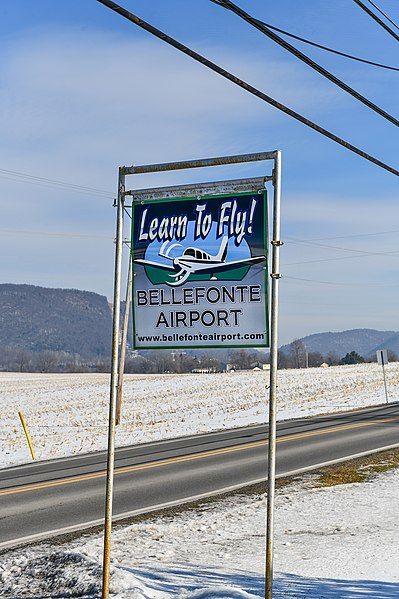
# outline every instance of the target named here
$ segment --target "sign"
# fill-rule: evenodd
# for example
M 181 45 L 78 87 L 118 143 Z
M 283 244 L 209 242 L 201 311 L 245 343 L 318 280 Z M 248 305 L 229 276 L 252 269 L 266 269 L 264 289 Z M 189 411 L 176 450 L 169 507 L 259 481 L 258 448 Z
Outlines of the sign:
M 134 348 L 141 349 L 208 347 L 269 347 L 268 308 L 267 227 L 267 211 L 266 190 L 228 195 L 216 195 L 191 198 L 149 200 L 133 203 L 132 220 L 133 296 Z
M 377 350 L 376 352 L 378 364 L 383 366 L 387 364 L 388 364 L 388 359 L 387 350 L 385 349 L 381 350 Z

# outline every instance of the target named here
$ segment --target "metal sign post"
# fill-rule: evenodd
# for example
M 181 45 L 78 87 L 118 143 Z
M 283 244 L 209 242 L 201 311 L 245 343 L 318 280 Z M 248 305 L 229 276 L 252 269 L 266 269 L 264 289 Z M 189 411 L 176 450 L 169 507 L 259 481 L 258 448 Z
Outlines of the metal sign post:
M 386 376 L 385 369 L 385 365 L 388 364 L 388 354 L 386 349 L 382 349 L 384 350 L 377 350 L 376 352 L 378 364 L 382 366 L 384 385 L 386 399 L 386 403 L 389 403 L 387 388 Z
M 141 341 L 134 335 L 134 346 L 146 347 L 147 341 L 161 349 L 176 343 L 178 347 L 206 346 L 222 345 L 221 333 L 211 332 L 215 339 L 208 334 L 210 327 L 225 329 L 222 346 L 267 346 L 270 338 L 269 434 L 268 449 L 266 564 L 265 599 L 272 599 L 273 567 L 273 527 L 275 480 L 277 372 L 278 364 L 278 301 L 280 233 L 281 151 L 268 152 L 148 165 L 120 167 L 119 176 L 114 292 L 112 351 L 105 524 L 102 599 L 108 599 L 109 590 L 116 411 L 118 389 L 123 383 L 123 367 L 120 362 L 118 371 L 121 270 L 123 239 L 123 211 L 131 209 L 132 229 L 131 260 L 134 266 L 132 301 L 134 308 L 147 306 L 148 310 L 139 313 L 140 327 L 147 326 L 149 333 L 141 334 Z M 125 190 L 125 176 L 271 160 L 274 164 L 273 174 L 263 177 L 147 189 Z M 267 249 L 264 245 L 267 236 L 267 210 L 265 185 L 271 181 L 274 189 L 272 209 L 272 236 L 271 301 L 268 307 Z M 153 327 L 183 327 L 194 326 L 193 334 L 180 335 L 175 331 L 155 337 Z M 193 304 L 188 311 L 170 312 L 172 305 Z M 132 206 L 123 205 L 127 195 L 132 198 Z M 152 207 L 163 200 L 163 211 Z M 158 306 L 170 306 L 160 312 L 152 309 Z M 154 287 L 146 289 L 147 278 Z M 229 312 L 230 302 L 237 303 Z M 165 242 L 172 244 L 174 249 L 166 247 Z M 225 283 L 240 280 L 238 285 Z M 247 302 L 252 303 L 252 309 L 248 310 Z M 180 243 L 179 254 L 174 253 Z M 203 304 L 202 314 L 198 304 Z M 190 289 L 183 287 L 190 282 Z
M 276 443 L 276 424 L 277 416 L 276 412 L 277 394 L 278 348 L 278 323 L 280 267 L 279 260 L 281 243 L 280 236 L 280 213 L 281 191 L 281 152 L 277 150 L 275 158 L 273 177 L 274 194 L 273 207 L 273 238 L 271 242 L 272 248 L 272 269 L 271 276 L 272 280 L 271 301 L 271 332 L 270 355 L 270 377 L 269 400 L 269 432 L 268 455 L 267 502 L 266 549 L 265 592 L 265 599 L 272 599 L 273 593 L 273 549 L 275 485 Z
M 113 310 L 112 352 L 110 390 L 107 466 L 106 487 L 106 497 L 104 531 L 103 566 L 102 599 L 107 599 L 109 595 L 110 567 L 111 545 L 112 513 L 114 473 L 115 435 L 117 390 L 118 386 L 118 365 L 119 343 L 120 317 L 121 274 L 122 266 L 123 236 L 125 176 L 122 168 L 119 168 L 118 193 L 116 202 L 117 214 L 115 255 Z
M 130 312 L 132 289 L 132 260 L 130 255 L 129 260 L 128 273 L 126 287 L 125 309 L 122 329 L 122 333 L 119 362 L 118 383 L 116 415 L 116 425 L 119 425 L 121 420 L 123 393 L 123 382 L 125 367 L 127 342 Z

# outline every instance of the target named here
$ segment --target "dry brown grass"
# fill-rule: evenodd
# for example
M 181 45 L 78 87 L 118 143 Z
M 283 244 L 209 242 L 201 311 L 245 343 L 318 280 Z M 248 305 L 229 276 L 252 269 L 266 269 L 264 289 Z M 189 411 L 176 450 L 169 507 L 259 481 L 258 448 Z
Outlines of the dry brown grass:
M 324 487 L 368 481 L 375 477 L 377 474 L 391 470 L 399 467 L 399 448 L 387 451 L 347 462 L 327 467 L 317 473 L 315 484 L 318 487 Z

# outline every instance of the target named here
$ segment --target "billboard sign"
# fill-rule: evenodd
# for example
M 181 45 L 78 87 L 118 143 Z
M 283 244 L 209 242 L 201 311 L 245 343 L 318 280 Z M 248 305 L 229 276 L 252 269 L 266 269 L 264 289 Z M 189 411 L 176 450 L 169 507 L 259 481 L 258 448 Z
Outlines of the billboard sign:
M 210 347 L 269 347 L 268 308 L 267 227 L 267 211 L 266 190 L 233 194 L 185 198 L 149 200 L 133 202 L 131 247 L 134 267 L 133 294 L 134 348 L 139 349 Z

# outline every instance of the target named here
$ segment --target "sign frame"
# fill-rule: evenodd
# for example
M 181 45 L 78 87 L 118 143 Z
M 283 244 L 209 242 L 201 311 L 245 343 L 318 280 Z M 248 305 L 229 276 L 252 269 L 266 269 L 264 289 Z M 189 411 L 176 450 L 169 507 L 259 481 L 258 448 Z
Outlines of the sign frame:
M 186 201 L 218 200 L 218 198 L 235 197 L 258 194 L 263 196 L 263 229 L 262 234 L 265 259 L 263 270 L 265 321 L 264 339 L 262 343 L 257 342 L 244 344 L 234 344 L 218 342 L 198 345 L 193 342 L 183 342 L 178 345 L 136 345 L 136 324 L 134 301 L 132 301 L 133 350 L 172 350 L 201 349 L 242 348 L 246 349 L 255 348 L 270 348 L 270 320 L 269 315 L 270 309 L 269 276 L 269 256 L 268 245 L 269 241 L 268 212 L 268 194 L 264 183 L 261 189 L 250 189 L 236 193 L 232 191 L 219 193 L 201 194 L 202 189 L 209 189 L 209 183 L 197 184 L 197 195 L 180 195 L 173 197 L 150 198 L 145 200 L 132 198 L 131 215 L 131 230 L 130 253 L 133 265 L 132 298 L 134 298 L 135 280 L 134 239 L 133 241 L 136 206 Z M 258 179 L 249 179 L 244 181 L 248 186 L 258 183 Z M 226 186 L 226 181 L 214 182 L 215 188 Z M 179 193 L 179 186 L 176 186 L 176 193 Z
M 269 181 L 273 186 L 273 198 L 271 202 L 271 250 L 270 275 L 271 279 L 270 306 L 270 373 L 268 394 L 269 402 L 267 464 L 267 493 L 266 522 L 265 599 L 272 599 L 273 591 L 274 521 L 275 486 L 276 473 L 277 409 L 278 337 L 279 308 L 280 250 L 283 243 L 281 239 L 281 150 L 273 150 L 264 152 L 155 164 L 124 166 L 119 167 L 118 180 L 118 193 L 113 205 L 117 208 L 116 224 L 113 305 L 111 366 L 106 481 L 102 581 L 102 599 L 108 599 L 109 595 L 114 475 L 115 465 L 115 441 L 117 406 L 117 401 L 123 398 L 117 392 L 122 390 L 123 374 L 124 369 L 119 356 L 122 257 L 124 243 L 124 216 L 128 208 L 125 204 L 126 197 L 131 196 L 135 200 L 155 192 L 159 196 L 160 189 L 126 190 L 126 176 L 131 175 L 149 174 L 187 169 L 203 168 L 263 161 L 272 161 L 273 169 L 271 174 L 263 178 L 264 182 Z M 238 192 L 237 182 L 225 181 L 225 190 L 233 189 L 234 193 Z M 196 184 L 185 186 L 194 190 L 195 195 Z M 215 190 L 215 184 L 209 182 L 209 188 Z M 122 374 L 118 379 L 119 370 Z

